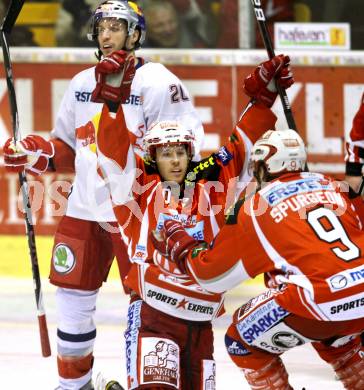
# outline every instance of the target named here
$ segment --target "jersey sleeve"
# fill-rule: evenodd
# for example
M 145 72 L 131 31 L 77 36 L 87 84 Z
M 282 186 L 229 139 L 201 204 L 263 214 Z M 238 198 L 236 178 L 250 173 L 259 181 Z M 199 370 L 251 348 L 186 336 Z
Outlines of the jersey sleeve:
M 136 175 L 136 157 L 129 138 L 129 132 L 126 124 L 122 107 L 121 106 L 116 114 L 110 113 L 106 105 L 104 105 L 102 111 L 96 132 L 98 167 L 99 171 L 104 179 L 110 191 L 114 206 L 124 204 L 130 200 L 130 196 Z
M 202 124 L 197 112 L 192 103 L 191 98 L 186 87 L 179 78 L 162 65 L 157 63 L 147 63 L 140 68 L 138 79 L 135 85 L 135 93 L 142 97 L 143 104 L 142 104 L 145 123 L 147 130 L 153 124 L 165 120 L 176 120 L 180 122 L 187 128 L 192 130 L 196 139 L 195 145 L 196 155 L 199 155 L 203 141 L 204 136 L 204 132 Z M 140 92 L 138 89 L 140 84 Z
M 352 128 L 349 135 L 349 138 L 346 143 L 346 153 L 345 157 L 346 165 L 346 175 L 351 176 L 362 176 L 362 168 L 364 164 L 364 94 L 363 94 L 359 108 L 353 119 Z
M 254 274 L 250 275 L 244 265 L 241 255 L 244 251 L 244 246 L 250 241 L 242 225 L 234 223 L 232 224 L 226 224 L 220 231 L 208 249 L 201 249 L 198 247 L 191 251 L 186 260 L 186 267 L 189 273 L 196 281 L 199 285 L 208 291 L 216 293 L 222 293 L 257 275 Z M 236 214 L 239 212 L 242 202 L 236 205 Z
M 75 151 L 68 144 L 58 138 L 54 138 L 50 140 L 53 144 L 55 152 L 53 158 L 52 156 L 50 167 L 52 171 L 56 171 L 60 173 L 70 173 L 68 172 L 75 173 Z
M 249 104 L 242 114 L 229 139 L 228 143 L 219 150 L 215 155 L 222 169 L 220 180 L 226 183 L 233 178 L 238 178 L 239 182 L 239 192 L 245 188 L 252 178 L 248 170 L 248 165 L 252 147 L 258 138 L 264 134 L 264 132 L 270 129 L 274 129 L 277 118 L 271 110 L 265 106 L 258 104 L 253 104 Z

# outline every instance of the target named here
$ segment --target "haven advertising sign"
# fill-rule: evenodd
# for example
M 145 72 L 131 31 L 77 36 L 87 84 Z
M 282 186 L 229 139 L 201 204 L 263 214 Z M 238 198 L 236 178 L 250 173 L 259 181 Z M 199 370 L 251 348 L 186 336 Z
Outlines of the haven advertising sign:
M 347 23 L 275 23 L 274 28 L 274 35 L 275 47 L 278 49 L 287 49 L 334 50 L 350 50 L 350 25 Z

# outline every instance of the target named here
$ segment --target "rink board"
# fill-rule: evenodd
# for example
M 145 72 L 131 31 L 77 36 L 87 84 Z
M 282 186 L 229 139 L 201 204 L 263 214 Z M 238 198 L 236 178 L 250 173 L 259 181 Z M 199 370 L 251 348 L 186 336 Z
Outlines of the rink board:
M 309 153 L 309 169 L 329 173 L 341 178 L 344 172 L 344 140 L 347 136 L 364 87 L 364 53 L 360 51 L 352 52 L 321 52 L 291 51 L 291 55 L 296 83 L 287 91 L 298 128 L 307 144 Z M 206 132 L 204 154 L 210 153 L 224 143 L 248 98 L 243 95 L 241 85 L 244 78 L 256 64 L 266 59 L 265 50 L 145 50 L 139 52 L 148 59 L 161 62 L 178 75 L 186 85 L 202 120 Z M 94 50 L 88 49 L 11 48 L 19 112 L 21 134 L 35 133 L 46 136 L 52 127 L 64 91 L 74 74 L 95 63 Z M 30 176 L 29 181 L 37 196 L 33 206 L 37 235 L 52 235 L 60 215 L 64 213 L 67 192 L 72 181 L 72 175 L 47 174 L 35 180 Z M 22 234 L 24 227 L 22 219 L 17 175 L 6 174 L 0 163 L 0 185 L 2 192 L 0 199 L 0 234 Z M 0 141 L 1 145 L 10 135 L 11 124 L 4 71 L 0 68 Z M 278 116 L 277 129 L 286 127 L 279 98 L 273 108 Z

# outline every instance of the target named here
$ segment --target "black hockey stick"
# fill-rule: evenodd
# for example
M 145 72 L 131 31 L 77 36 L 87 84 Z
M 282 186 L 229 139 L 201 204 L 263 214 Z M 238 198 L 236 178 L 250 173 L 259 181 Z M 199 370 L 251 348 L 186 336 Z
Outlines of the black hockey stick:
M 255 15 L 259 28 L 266 50 L 270 59 L 275 56 L 274 48 L 272 42 L 266 23 L 266 19 L 262 7 L 262 0 L 250 0 L 254 8 Z M 282 103 L 287 123 L 289 128 L 297 131 L 297 127 L 293 116 L 287 94 L 285 90 L 276 82 L 276 87 Z
M 51 352 L 48 332 L 46 318 L 43 303 L 40 275 L 36 247 L 34 229 L 32 218 L 27 180 L 24 171 L 19 174 L 19 180 L 23 198 L 24 216 L 32 269 L 32 273 L 34 285 L 36 302 L 42 354 L 45 357 L 51 356 Z M 24 0 L 11 0 L 9 8 L 0 29 L 0 42 L 2 47 L 4 66 L 6 74 L 6 78 L 11 112 L 13 133 L 15 144 L 19 139 L 19 129 L 18 112 L 13 78 L 12 73 L 12 68 L 6 34 L 10 34 L 13 26 L 24 4 Z

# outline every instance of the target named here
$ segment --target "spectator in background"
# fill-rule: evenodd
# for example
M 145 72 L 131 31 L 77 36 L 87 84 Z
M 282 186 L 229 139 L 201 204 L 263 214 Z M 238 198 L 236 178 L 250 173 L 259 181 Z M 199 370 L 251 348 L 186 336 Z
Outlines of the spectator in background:
M 188 29 L 186 24 L 180 19 L 176 9 L 172 2 L 165 0 L 145 0 L 143 3 L 143 7 L 146 20 L 146 25 L 148 26 L 145 47 L 162 48 L 190 48 L 203 46 L 203 43 Z
M 8 0 L 4 0 L 4 1 L 0 3 L 0 21 L 2 24 L 2 21 L 5 15 L 7 7 Z
M 325 0 L 321 1 L 313 0 L 299 0 L 300 3 L 304 4 L 309 11 L 310 20 L 306 20 L 310 22 L 341 23 L 349 23 L 351 28 L 351 48 L 354 50 L 364 50 L 363 38 L 364 28 L 362 19 L 363 7 L 363 0 Z
M 60 9 L 59 17 L 56 26 L 56 32 L 55 30 L 57 46 L 64 47 L 93 47 L 93 43 L 87 40 L 87 36 L 88 24 L 93 11 L 101 1 L 99 0 L 61 0 L 62 6 Z
M 34 35 L 31 29 L 27 26 L 21 26 L 15 25 L 10 35 L 8 40 L 9 46 L 39 46 L 34 40 Z M 2 24 L 4 18 L 5 18 L 9 6 L 10 0 L 3 0 L 0 4 L 0 23 Z
M 200 48 L 215 47 L 217 35 L 217 19 L 212 11 L 211 2 L 204 1 L 200 3 L 195 0 L 186 1 L 174 0 L 145 0 L 141 3 L 145 13 L 148 30 L 146 43 L 145 47 L 174 48 Z
M 28 26 L 23 25 L 17 26 L 18 25 L 14 26 L 10 35 L 9 36 L 8 42 L 10 46 L 20 46 L 24 47 L 35 46 L 40 46 L 35 42 L 34 38 L 34 34 L 30 27 Z
M 220 0 L 171 0 L 175 7 L 183 22 L 194 37 L 197 40 L 201 42 L 200 47 L 216 47 L 219 30 L 219 22 L 218 18 L 221 5 L 224 1 Z M 229 0 L 229 3 L 235 3 L 239 0 Z
M 239 17 L 238 0 L 223 0 L 214 3 L 220 3 L 219 5 L 215 4 L 214 8 L 218 18 L 219 33 L 218 33 L 216 45 L 217 48 L 239 48 Z

